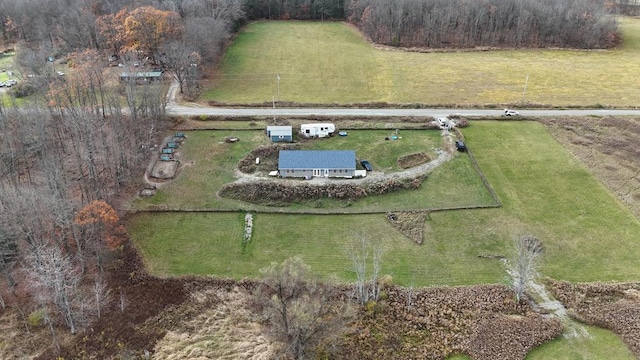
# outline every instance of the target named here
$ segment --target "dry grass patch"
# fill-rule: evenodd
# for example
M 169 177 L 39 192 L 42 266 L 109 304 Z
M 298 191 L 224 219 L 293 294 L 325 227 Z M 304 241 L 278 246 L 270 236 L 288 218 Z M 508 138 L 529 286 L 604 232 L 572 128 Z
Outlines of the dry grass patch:
M 245 289 L 237 286 L 227 287 L 212 287 L 198 290 L 190 294 L 190 299 L 178 309 L 173 312 L 173 318 L 181 318 L 174 328 L 168 330 L 166 334 L 155 346 L 155 357 L 169 360 L 174 359 L 191 359 L 195 358 L 214 359 L 236 359 L 259 360 L 274 359 L 276 345 L 263 335 L 262 325 L 255 320 L 260 318 L 255 316 L 250 308 L 250 299 Z
M 53 342 L 49 329 L 43 323 L 35 324 L 24 324 L 27 319 L 23 319 L 17 310 L 10 308 L 0 309 L 0 340 L 0 359 L 34 358 L 49 344 Z M 60 329 L 55 333 L 62 342 L 70 341 L 73 339 L 69 333 L 63 329 Z

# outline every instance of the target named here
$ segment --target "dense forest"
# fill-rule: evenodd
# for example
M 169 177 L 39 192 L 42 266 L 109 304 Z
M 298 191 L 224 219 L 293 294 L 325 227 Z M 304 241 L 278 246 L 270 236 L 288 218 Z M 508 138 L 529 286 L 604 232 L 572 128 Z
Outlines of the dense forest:
M 358 24 L 359 28 L 375 42 L 394 46 L 439 48 L 444 47 L 464 48 L 477 47 L 558 47 L 581 48 L 606 48 L 614 46 L 617 42 L 616 21 L 614 17 L 609 16 L 603 4 L 589 0 L 572 0 L 566 1 L 544 0 L 479 0 L 362 0 L 353 2 L 349 9 L 349 19 Z
M 136 184 L 163 126 L 166 86 L 159 84 L 112 83 L 103 72 L 112 60 L 125 65 L 145 61 L 168 72 L 178 81 L 185 96 L 197 97 L 200 65 L 214 66 L 232 35 L 246 22 L 259 19 L 346 20 L 355 23 L 373 42 L 398 46 L 443 47 L 546 47 L 607 48 L 617 43 L 616 20 L 610 13 L 638 11 L 632 3 L 604 4 L 598 1 L 568 0 L 264 0 L 4 0 L 0 2 L 0 43 L 5 51 L 15 50 L 16 65 L 23 77 L 0 109 L 0 128 L 3 138 L 0 149 L 0 309 L 16 307 L 22 315 L 36 314 L 51 330 L 54 346 L 58 345 L 56 331 L 78 332 L 103 315 L 107 303 L 119 301 L 124 310 L 124 299 L 115 299 L 114 286 L 105 280 L 105 265 L 121 251 L 125 238 L 116 209 L 119 197 Z M 51 70 L 57 63 L 74 68 L 63 79 Z

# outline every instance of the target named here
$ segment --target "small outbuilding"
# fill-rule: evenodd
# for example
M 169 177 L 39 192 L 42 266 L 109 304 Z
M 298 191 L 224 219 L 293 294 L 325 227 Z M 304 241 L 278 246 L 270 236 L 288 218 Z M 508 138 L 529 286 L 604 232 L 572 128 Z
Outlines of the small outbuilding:
M 302 178 L 325 177 L 353 178 L 356 168 L 356 159 L 354 150 L 281 150 L 279 153 L 278 170 L 281 177 L 295 177 Z
M 268 136 L 272 142 L 293 142 L 293 133 L 292 126 L 268 126 L 266 131 Z

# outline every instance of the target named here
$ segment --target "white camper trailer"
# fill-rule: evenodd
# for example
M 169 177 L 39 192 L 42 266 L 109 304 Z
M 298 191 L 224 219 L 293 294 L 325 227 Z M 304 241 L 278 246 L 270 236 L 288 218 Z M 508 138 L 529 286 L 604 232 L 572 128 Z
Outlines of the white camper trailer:
M 300 131 L 301 135 L 305 137 L 317 137 L 324 138 L 322 137 L 332 136 L 335 130 L 335 125 L 331 123 L 316 123 L 312 124 L 302 124 Z

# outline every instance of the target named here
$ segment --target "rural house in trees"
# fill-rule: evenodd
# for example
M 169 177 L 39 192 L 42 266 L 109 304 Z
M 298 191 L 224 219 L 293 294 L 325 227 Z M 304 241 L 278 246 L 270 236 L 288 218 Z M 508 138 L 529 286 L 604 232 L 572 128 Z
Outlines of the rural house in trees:
M 306 178 L 317 177 L 335 177 L 350 178 L 354 176 L 356 169 L 356 162 L 355 151 L 351 150 L 281 150 L 279 153 L 278 170 L 281 177 L 302 177 Z
M 150 72 L 133 72 L 131 73 L 127 72 L 123 72 L 120 76 L 121 81 L 132 81 L 139 84 L 157 81 L 162 79 L 162 71 L 152 71 Z
M 322 137 L 332 136 L 335 131 L 335 125 L 331 123 L 316 123 L 312 124 L 302 124 L 301 126 L 300 133 L 305 137 L 317 137 L 324 138 Z
M 272 142 L 292 142 L 293 140 L 292 126 L 268 126 L 266 131 L 268 136 Z

